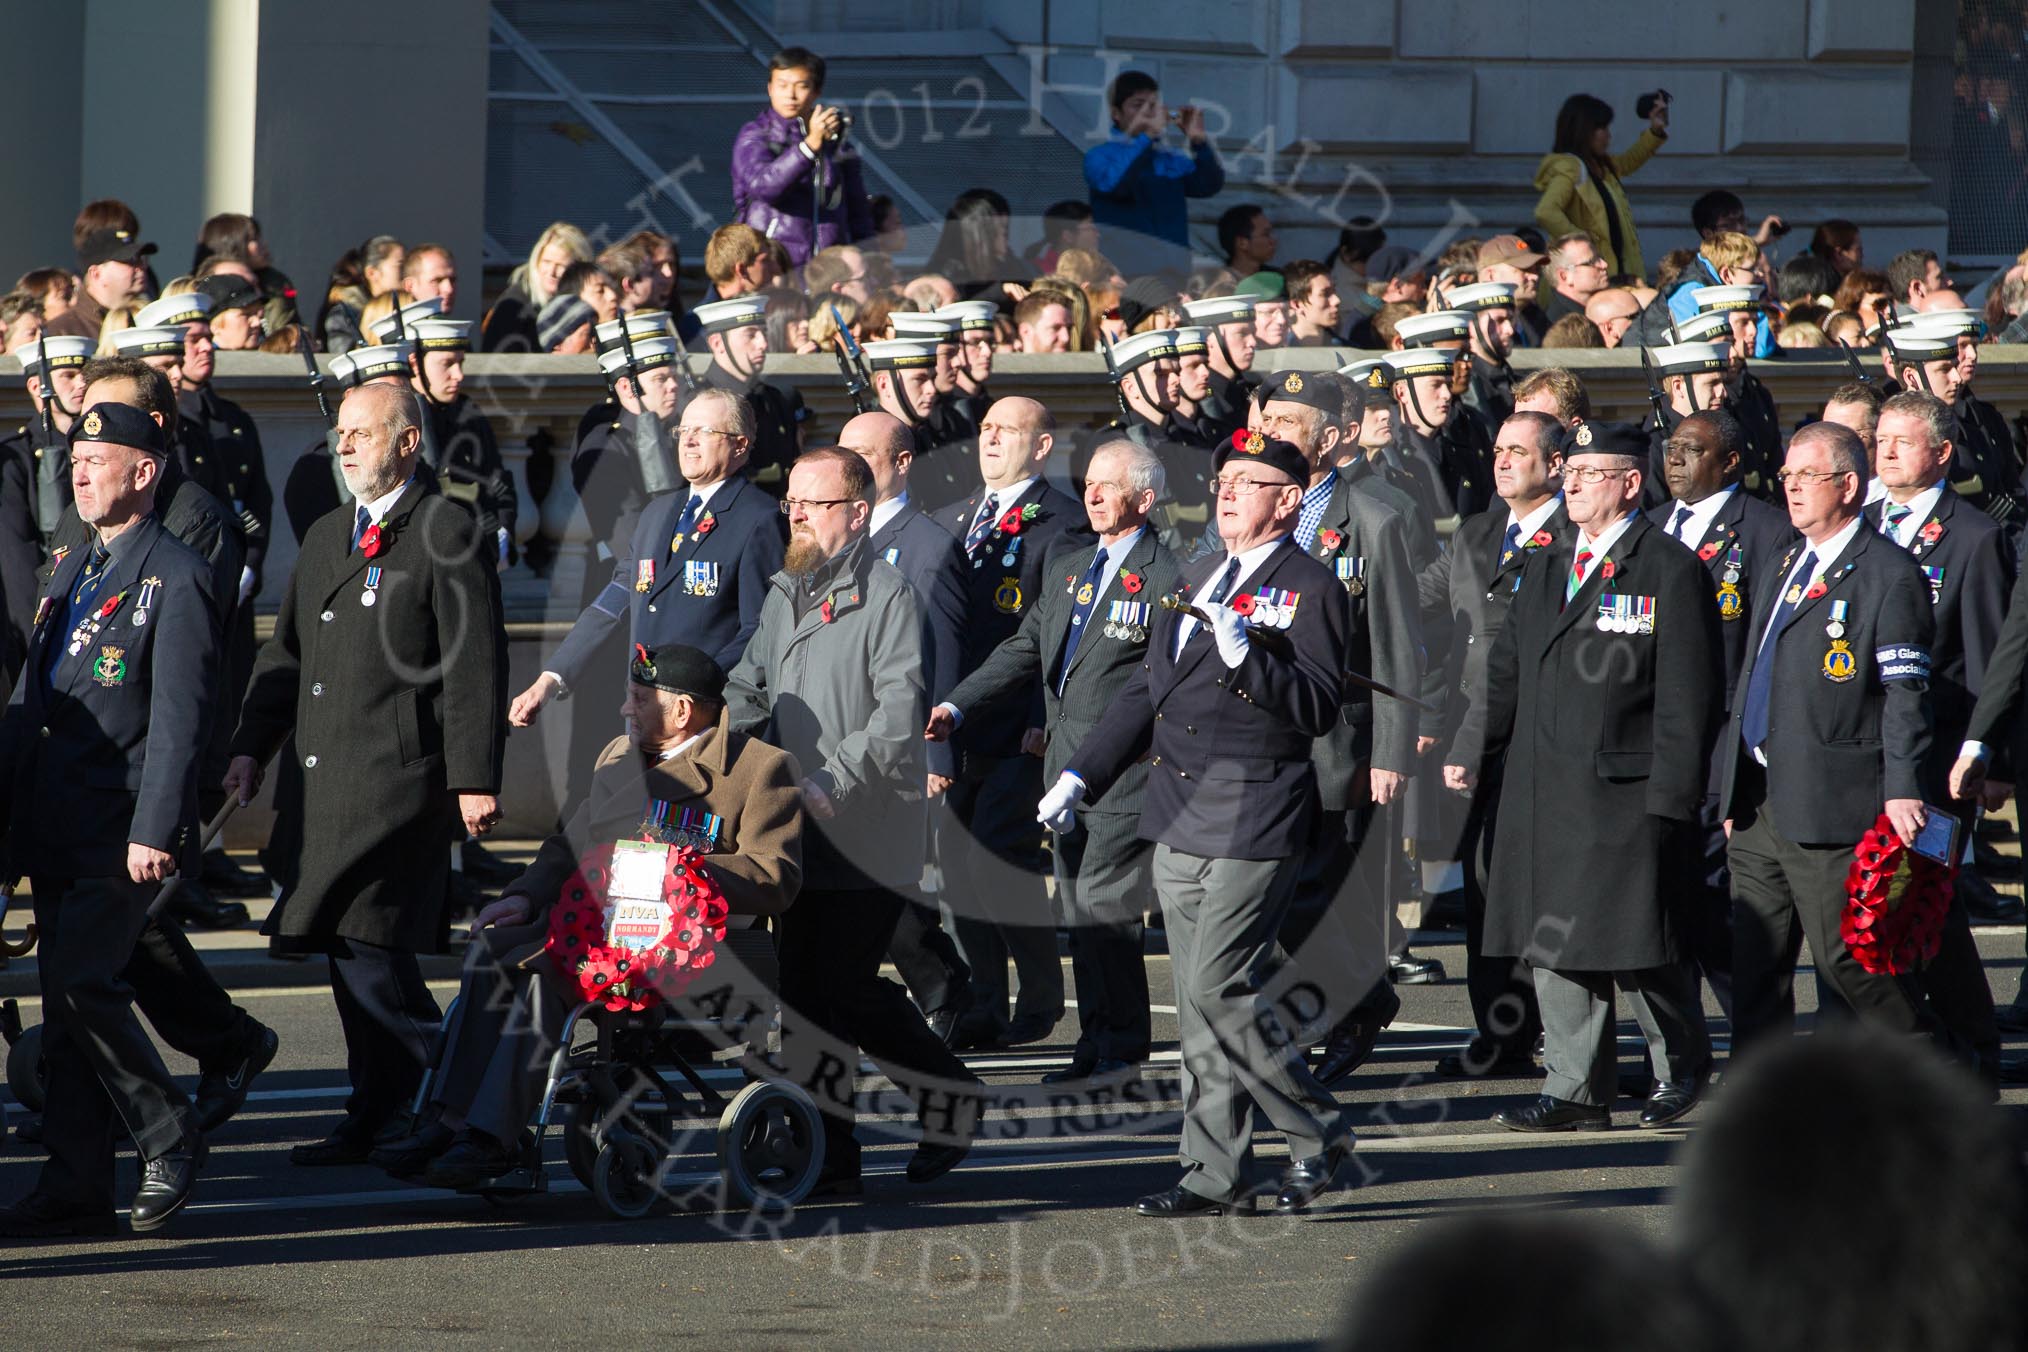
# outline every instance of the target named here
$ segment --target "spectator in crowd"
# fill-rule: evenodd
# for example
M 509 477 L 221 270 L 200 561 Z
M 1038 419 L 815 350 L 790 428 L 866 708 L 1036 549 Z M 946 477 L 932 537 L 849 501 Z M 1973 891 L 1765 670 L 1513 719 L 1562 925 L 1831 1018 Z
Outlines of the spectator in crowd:
M 1833 297 L 1833 309 L 1853 313 L 1858 317 L 1866 336 L 1870 339 L 1881 329 L 1886 306 L 1891 294 L 1887 274 L 1874 270 L 1856 269 L 1843 277 Z
M 768 292 L 766 319 L 769 352 L 788 355 L 808 355 L 818 350 L 810 337 L 811 302 L 802 293 L 776 287 Z
M 800 267 L 821 248 L 870 238 L 876 231 L 857 152 L 848 139 L 850 119 L 842 108 L 818 103 L 827 70 L 824 58 L 806 48 L 790 47 L 778 51 L 769 62 L 767 93 L 769 106 L 739 131 L 732 149 L 732 184 L 737 219 L 782 244 L 791 267 Z
M 212 257 L 243 263 L 252 269 L 264 300 L 263 323 L 266 330 L 277 331 L 298 320 L 295 286 L 275 265 L 257 219 L 247 214 L 229 212 L 212 215 L 199 230 L 191 271 L 196 274 Z
M 457 296 L 457 270 L 454 256 L 448 247 L 440 243 L 424 242 L 408 252 L 402 263 L 400 287 L 404 305 L 427 300 L 436 300 L 440 314 L 447 317 L 453 313 Z
M 1642 309 L 1633 292 L 1621 287 L 1608 287 L 1594 293 L 1585 304 L 1583 317 L 1592 323 L 1599 332 L 1602 345 L 1609 348 L 1621 346 L 1624 337 Z
M 1024 253 L 1039 274 L 1055 271 L 1063 251 L 1078 248 L 1094 252 L 1098 250 L 1099 233 L 1089 203 L 1067 198 L 1046 208 L 1042 220 L 1042 237 Z
M 910 280 L 903 289 L 904 296 L 915 305 L 918 310 L 927 313 L 958 302 L 959 298 L 956 286 L 948 277 L 932 272 L 920 275 Z
M 76 243 L 83 279 L 82 288 L 71 310 L 45 324 L 45 331 L 53 335 L 77 336 L 100 340 L 109 312 L 138 303 L 147 294 L 147 257 L 156 253 L 156 245 L 142 240 L 136 230 L 112 226 L 88 230 Z
M 1334 282 L 1338 288 L 1345 311 L 1349 346 L 1363 346 L 1358 340 L 1370 331 L 1370 319 L 1385 304 L 1372 289 L 1371 261 L 1386 244 L 1386 232 L 1369 218 L 1359 217 L 1341 229 L 1338 243 L 1329 260 Z
M 1171 112 L 1164 105 L 1156 80 L 1144 72 L 1128 69 L 1113 80 L 1108 99 L 1114 129 L 1108 139 L 1086 152 L 1084 167 L 1095 223 L 1108 234 L 1111 255 L 1128 275 L 1189 270 L 1188 198 L 1212 197 L 1224 187 L 1225 173 L 1206 133 L 1202 110 L 1188 104 Z M 1163 138 L 1172 121 L 1189 146 L 1188 154 L 1163 145 Z
M 508 286 L 483 320 L 481 338 L 482 352 L 524 352 L 553 350 L 540 343 L 539 317 L 558 291 L 564 275 L 573 264 L 591 261 L 593 254 L 584 232 L 568 222 L 556 221 L 544 230 L 531 249 L 527 262 L 510 274 Z
M 197 280 L 197 288 L 211 299 L 210 328 L 212 342 L 219 351 L 244 351 L 263 348 L 265 302 L 255 282 L 234 269 L 235 265 L 209 260 L 206 265 L 209 270 Z M 301 351 L 294 337 L 301 327 L 297 324 L 279 331 L 289 336 L 289 345 L 281 350 L 292 353 Z
M 809 260 L 804 269 L 805 290 L 813 299 L 829 296 L 844 297 L 863 304 L 870 295 L 866 253 L 854 245 L 835 245 L 820 251 Z
M 2020 1145 L 2012 1124 L 1973 1077 L 1951 1067 L 1920 1043 L 1848 1027 L 1820 1029 L 1808 1039 L 1778 1041 L 1746 1057 L 1686 1150 L 1673 1229 L 1679 1259 L 1728 1314 L 1741 1352 L 1796 1352 L 1833 1347 L 1903 1352 L 1948 1348 L 2020 1348 L 2024 1337 L 2018 1281 L 2025 1262 Z
M 1644 165 L 1667 138 L 1670 106 L 1666 99 L 1656 101 L 1647 125 L 1633 145 L 1619 157 L 1611 154 L 1612 107 L 1588 94 L 1576 94 L 1567 99 L 1558 114 L 1552 151 L 1539 164 L 1533 184 L 1539 194 L 1534 219 L 1551 239 L 1585 232 L 1606 259 L 1607 279 L 1641 278 L 1645 271 L 1634 221 L 1621 181 Z
M 538 318 L 538 340 L 541 352 L 578 353 L 593 351 L 593 332 L 597 324 L 610 322 L 618 317 L 618 296 L 606 274 L 594 262 L 582 261 L 570 265 L 559 280 L 556 290 Z
M 364 344 L 362 316 L 369 301 L 398 287 L 405 264 L 405 250 L 401 241 L 392 235 L 377 235 L 345 253 L 333 264 L 327 283 L 326 296 L 314 323 L 324 351 L 336 356 Z
M 891 255 L 905 252 L 908 247 L 908 231 L 897 203 L 887 194 L 876 194 L 870 198 L 869 210 L 873 225 L 873 233 L 864 243 L 870 248 L 884 254 Z
M 826 353 L 836 351 L 836 336 L 842 329 L 852 334 L 859 312 L 859 305 L 848 297 L 833 295 L 812 312 L 808 326 L 808 337 L 815 350 Z
M 1804 253 L 1788 261 L 1778 270 L 1776 296 L 1785 308 L 1805 303 L 1819 305 L 1826 311 L 1834 307 L 1833 299 L 1843 279 L 1834 266 L 1814 253 Z
M 704 304 L 754 293 L 771 285 L 777 276 L 766 238 L 752 226 L 734 223 L 716 229 L 707 243 L 704 258 L 705 270 L 709 285 L 700 302 Z M 694 341 L 702 331 L 693 311 L 679 320 L 679 332 L 686 343 Z
M 0 297 L 0 335 L 4 335 L 4 351 L 11 352 L 37 340 L 43 332 L 43 312 L 35 296 L 29 292 L 18 289 Z
M 625 242 L 609 246 L 597 256 L 597 264 L 616 293 L 619 313 L 626 314 L 653 308 L 652 297 L 659 282 L 654 261 L 645 249 Z
M 1067 352 L 1072 350 L 1072 322 L 1071 309 L 1066 297 L 1052 290 L 1040 289 L 1032 292 L 1015 307 L 1018 350 L 1026 354 Z
M 1720 232 L 1705 239 L 1700 246 L 1696 260 L 1677 281 L 1674 288 L 1665 292 L 1671 317 L 1679 323 L 1699 313 L 1695 292 L 1705 287 L 1759 285 L 1762 253 L 1753 240 L 1738 232 Z
M 1599 329 L 1583 313 L 1565 315 L 1554 322 L 1544 336 L 1541 345 L 1545 349 L 1570 348 L 1602 348 L 1606 346 Z
M 1516 298 L 1516 325 L 1520 346 L 1538 346 L 1553 317 L 1537 302 L 1546 256 L 1532 248 L 1517 235 L 1497 235 L 1478 245 L 1470 257 L 1478 281 L 1515 287 Z
M 1515 412 L 1539 412 L 1555 418 L 1567 428 L 1592 417 L 1592 408 L 1586 388 L 1575 375 L 1562 367 L 1543 367 L 1519 381 L 1515 387 Z
M 1864 260 L 1863 243 L 1859 226 L 1848 220 L 1835 217 L 1816 226 L 1808 251 L 1809 255 L 1830 265 L 1841 278 L 1862 267 Z
M 1257 347 L 1263 349 L 1282 347 L 1286 345 L 1289 329 L 1289 308 L 1287 304 L 1284 275 L 1276 271 L 1263 269 L 1234 287 L 1234 293 L 1253 297 L 1255 301 L 1255 330 Z
M 1009 239 L 1010 208 L 1005 198 L 992 189 L 976 188 L 960 194 L 946 214 L 943 230 L 927 261 L 926 271 L 950 278 L 958 293 L 949 303 L 997 290 L 1003 282 L 1027 283 L 1037 275 L 1031 265 L 1011 251 Z
M 1552 324 L 1568 316 L 1582 316 L 1591 298 L 1607 287 L 1609 263 L 1589 234 L 1578 233 L 1559 238 L 1551 248 L 1552 287 L 1544 298 L 1543 312 Z
M 1271 264 L 1278 246 L 1278 240 L 1272 223 L 1265 210 L 1256 204 L 1248 203 L 1232 207 L 1222 214 L 1217 224 L 1217 235 L 1226 270 L 1236 282 Z
M 2015 344 L 2028 342 L 2028 267 L 2018 265 L 2006 274 L 2001 284 L 1992 290 L 1998 299 L 1998 308 L 2004 318 L 2000 324 L 1995 325 L 1989 312 L 1988 329 L 1996 335 L 1991 341 L 2001 344 Z
M 1838 386 L 1826 402 L 1822 414 L 1823 421 L 1835 423 L 1852 431 L 1859 437 L 1871 478 L 1879 412 L 1888 392 L 1873 383 L 1854 381 Z M 1884 495 L 1886 489 L 1873 478 L 1868 493 L 1868 502 Z
M 1801 349 L 1824 348 L 1832 346 L 1823 329 L 1815 322 L 1789 322 L 1784 324 L 1776 336 L 1777 347 L 1784 349 Z
M 641 229 L 628 236 L 622 243 L 642 250 L 650 257 L 655 286 L 647 299 L 646 308 L 666 310 L 674 314 L 680 312 L 680 297 L 676 294 L 680 259 L 675 242 L 669 237 L 655 230 Z
M 1289 296 L 1289 331 L 1286 345 L 1292 347 L 1326 347 L 1338 345 L 1343 341 L 1338 331 L 1341 306 L 1339 295 L 1328 268 L 1322 263 L 1306 259 L 1293 261 L 1283 275 Z
M 1933 291 L 1952 288 L 1953 283 L 1943 272 L 1938 256 L 1932 250 L 1912 249 L 1899 254 L 1890 262 L 1887 273 L 1889 294 L 1896 309 L 1916 310 L 1924 297 Z
M 1864 326 L 1858 316 L 1848 311 L 1832 311 L 1821 324 L 1828 345 L 1836 347 L 1859 347 L 1865 342 Z
M 1691 214 L 1692 224 L 1702 242 L 1722 233 L 1748 234 L 1748 223 L 1744 204 L 1736 194 L 1723 189 L 1706 192 L 1693 202 Z M 1769 213 L 1752 233 L 1753 242 L 1763 249 L 1785 234 L 1789 227 L 1780 216 Z
M 37 268 L 25 274 L 17 281 L 14 290 L 27 293 L 39 303 L 40 313 L 44 320 L 54 320 L 68 311 L 73 304 L 76 287 L 76 277 L 65 268 Z

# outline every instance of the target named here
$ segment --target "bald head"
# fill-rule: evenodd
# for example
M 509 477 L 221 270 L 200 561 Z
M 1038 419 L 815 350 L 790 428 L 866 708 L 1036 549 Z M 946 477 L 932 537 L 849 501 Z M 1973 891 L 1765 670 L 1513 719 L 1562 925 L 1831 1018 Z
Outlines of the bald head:
M 1606 347 L 1618 347 L 1631 322 L 1641 310 L 1641 304 L 1630 290 L 1618 287 L 1608 287 L 1595 293 L 1585 302 L 1584 316 L 1600 330 Z
M 884 502 L 900 496 L 906 491 L 908 470 L 912 462 L 914 441 L 911 431 L 901 420 L 882 410 L 857 415 L 846 423 L 840 434 L 839 446 L 860 456 L 871 470 L 874 481 L 874 502 Z
M 1037 474 L 1053 447 L 1054 417 L 1040 402 L 1023 397 L 1009 397 L 996 400 L 988 409 L 979 427 L 979 451 L 982 480 L 989 490 L 1000 491 Z
M 1027 397 L 1011 396 L 996 401 L 988 410 L 988 419 L 1006 422 L 1010 425 L 1033 432 L 1048 433 L 1055 431 L 1054 415 L 1040 402 Z
M 1962 295 L 1954 289 L 1940 289 L 1930 291 L 1916 301 L 1914 308 L 1919 312 L 1953 311 L 1967 308 Z

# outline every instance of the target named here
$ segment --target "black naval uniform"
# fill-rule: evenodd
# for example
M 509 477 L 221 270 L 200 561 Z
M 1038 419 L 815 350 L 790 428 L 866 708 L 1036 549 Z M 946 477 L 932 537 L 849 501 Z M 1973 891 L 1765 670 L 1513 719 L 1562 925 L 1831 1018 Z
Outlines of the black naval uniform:
M 199 772 L 213 710 L 219 631 L 210 567 L 151 515 L 114 538 L 102 559 L 95 538 L 60 559 L 31 639 L 26 672 L 7 710 L 0 745 L 0 792 L 7 793 L 8 880 L 30 877 L 41 940 L 39 959 L 48 1082 L 43 1137 L 50 1153 L 36 1191 L 80 1212 L 112 1214 L 115 1140 L 123 1121 L 149 1160 L 197 1140 L 189 1104 L 135 1017 L 123 974 L 158 886 L 131 882 L 127 856 L 129 841 L 169 852 L 185 874 L 197 870 Z
M 1471 371 L 1469 383 L 1463 396 L 1464 406 L 1479 417 L 1490 437 L 1496 437 L 1500 427 L 1514 412 L 1514 380 L 1512 368 L 1506 363 L 1492 363 L 1473 353 L 1470 358 Z
M 1855 534 L 1822 577 L 1824 591 L 1813 596 L 1800 564 L 1806 553 L 1823 566 L 1807 542 L 1795 541 L 1757 589 L 1752 619 L 1755 648 L 1743 667 L 1728 730 L 1720 739 L 1723 811 L 1733 825 L 1728 857 L 1733 884 L 1735 1052 L 1755 1038 L 1784 1030 L 1792 1022 L 1794 930 L 1799 922 L 1810 943 L 1818 979 L 1861 1015 L 1894 1032 L 1929 1032 L 1932 1024 L 1911 983 L 1863 971 L 1839 937 L 1852 850 L 1892 798 L 1923 799 L 1931 730 L 1927 699 L 1934 620 L 1927 582 L 1915 561 L 1860 520 Z M 1765 718 L 1764 766 L 1744 739 L 1755 715 Z M 1765 670 L 1761 692 L 1754 691 L 1756 670 Z
M 1729 381 L 1728 409 L 1739 422 L 1744 438 L 1741 481 L 1749 493 L 1766 500 L 1779 497 L 1779 485 L 1773 474 L 1783 463 L 1785 452 L 1781 425 L 1775 401 L 1764 383 L 1749 370 L 1744 370 L 1734 381 Z
M 1350 1127 L 1338 1105 L 1293 1052 L 1293 1030 L 1267 999 L 1261 983 L 1318 810 L 1313 742 L 1343 717 L 1342 660 L 1349 641 L 1349 595 L 1333 574 L 1285 537 L 1244 573 L 1241 558 L 1218 556 L 1187 569 L 1183 592 L 1221 603 L 1242 594 L 1289 605 L 1286 626 L 1255 638 L 1238 668 L 1228 668 L 1210 631 L 1195 622 L 1178 650 L 1183 612 L 1166 612 L 1155 621 L 1146 658 L 1066 765 L 1100 799 L 1130 766 L 1147 757 L 1147 780 L 1139 831 L 1157 846 L 1153 866 L 1175 974 L 1183 1050 L 1182 1188 L 1202 1198 L 1225 1202 L 1250 1189 L 1254 1109 L 1287 1136 L 1292 1161 L 1316 1158 L 1350 1143 Z
M 1248 406 L 1261 382 L 1247 375 L 1226 377 L 1213 370 L 1209 396 L 1199 404 L 1199 421 L 1210 434 L 1214 445 L 1231 436 L 1233 432 L 1247 425 Z M 1213 341 L 1221 341 L 1215 333 Z
M 36 493 L 34 445 L 24 425 L 15 436 L 0 440 L 0 683 L 10 694 L 22 668 L 39 592 L 38 572 L 42 557 L 42 540 L 35 513 Z
M 1055 568 L 1016 632 L 950 694 L 949 700 L 966 719 L 1025 719 L 1038 685 L 1043 695 L 1045 723 L 1044 781 L 1052 784 L 1145 659 L 1161 596 L 1175 593 L 1182 575 L 1175 558 L 1150 527 L 1144 525 L 1132 539 L 1116 543 L 1105 562 L 1115 566 L 1101 591 L 1097 544 L 1057 553 Z M 1152 844 L 1139 835 L 1147 766 L 1128 766 L 1107 790 L 1078 808 L 1079 830 L 1056 836 L 1052 856 L 1061 907 L 1068 919 L 1080 1031 L 1072 1053 L 1071 1075 L 1089 1075 L 1103 1063 L 1145 1061 L 1150 1049 L 1151 1021 L 1143 952 L 1143 912 L 1152 909 Z
M 274 495 L 268 477 L 260 435 L 256 424 L 241 406 L 217 393 L 210 383 L 178 395 L 178 406 L 184 417 L 205 429 L 212 443 L 221 493 L 215 488 L 212 493 L 230 508 L 239 525 L 245 548 L 244 566 L 254 571 L 257 595 L 274 520 Z
M 1719 490 L 1729 495 L 1699 539 L 1683 538 L 1688 519 L 1680 500 L 1671 499 L 1647 510 L 1652 523 L 1695 552 L 1708 572 L 1719 619 L 1724 665 L 1724 707 L 1729 713 L 1753 632 L 1751 613 L 1754 589 L 1766 571 L 1776 566 L 1783 551 L 1796 535 L 1785 512 L 1753 496 L 1740 484 Z M 1685 916 L 1690 952 L 1728 1017 L 1732 1006 L 1731 959 L 1731 885 L 1727 864 L 1727 840 L 1719 799 L 1722 759 L 1713 756 L 1700 822 L 1703 830 L 1702 887 Z M 1686 524 L 1680 529 L 1673 527 L 1679 516 Z
M 1461 523 L 1447 550 L 1418 576 L 1424 610 L 1440 617 L 1433 626 L 1432 651 L 1441 655 L 1443 720 L 1431 760 L 1435 767 L 1456 763 L 1478 777 L 1455 852 L 1464 873 L 1467 989 L 1479 1038 L 1466 1052 L 1462 1068 L 1481 1074 L 1497 1063 L 1526 1061 L 1542 1028 L 1531 979 L 1523 963 L 1484 954 L 1486 887 L 1491 865 L 1504 758 L 1483 752 L 1487 665 L 1494 644 L 1505 624 L 1526 562 L 1535 552 L 1572 541 L 1576 534 L 1560 498 L 1536 532 L 1508 535 L 1510 509 L 1492 508 Z
M 1974 829 L 1978 817 L 1971 804 L 1956 803 L 1948 796 L 1948 776 L 1962 746 L 2004 623 L 2015 570 L 2015 551 L 2004 530 L 1945 484 L 1932 509 L 1920 520 L 1900 521 L 1901 539 L 1928 579 L 1935 627 L 1928 695 L 1933 727 L 1931 750 L 1925 764 L 1926 802 L 1955 810 L 1965 833 Z M 1922 984 L 1944 1029 L 1960 1051 L 1990 1073 L 1996 1072 L 1999 1044 L 1990 988 L 1970 931 L 1969 916 L 1961 893 L 1954 895 L 1938 955 L 1923 975 Z M 1877 530 L 1890 500 L 1884 499 L 1865 508 L 1868 525 Z
M 1433 521 L 1441 523 L 1465 518 L 1485 509 L 1493 500 L 1491 439 L 1479 418 L 1459 405 L 1438 434 L 1429 437 L 1410 427 L 1406 416 L 1395 417 L 1393 444 L 1384 451 L 1415 479 L 1417 497 Z
M 935 395 L 929 415 L 918 429 L 918 451 L 910 471 L 910 494 L 922 511 L 935 514 L 964 496 L 978 478 L 978 427 L 993 398 L 984 387 L 977 395 L 968 395 L 960 389 Z
M 1090 451 L 1114 436 L 1126 439 L 1154 453 L 1164 469 L 1164 495 L 1150 515 L 1150 525 L 1180 563 L 1220 549 L 1210 527 L 1214 444 L 1172 418 L 1159 426 L 1129 408 L 1092 438 L 1084 461 L 1088 464 Z
M 953 906 L 954 936 L 972 974 L 972 1003 L 965 1020 L 968 1041 L 996 1041 L 1008 1023 L 1007 960 L 1013 957 L 1020 980 L 1014 1016 L 1026 1026 L 1042 1022 L 1052 1028 L 1064 1009 L 1062 977 L 1054 943 L 1055 920 L 1041 879 L 1046 869 L 1042 827 L 1035 821 L 1033 805 L 1042 794 L 1041 761 L 1020 751 L 1024 729 L 1047 726 L 1039 688 L 1021 716 L 982 720 L 960 729 L 953 743 L 959 755 L 959 778 L 945 795 L 948 812 L 938 824 L 937 845 L 946 901 Z M 1036 478 L 1017 496 L 995 494 L 990 527 L 967 554 L 967 621 L 959 667 L 961 678 L 976 670 L 1017 630 L 1055 572 L 1051 555 L 1092 541 L 1081 505 Z M 935 518 L 964 546 L 987 494 L 977 491 Z M 1015 532 L 1001 528 L 1010 512 L 1022 518 Z
M 1968 503 L 1998 521 L 2012 533 L 2019 533 L 2023 519 L 2028 517 L 2028 492 L 2024 492 L 2019 459 L 2005 420 L 1993 406 L 1973 396 L 1968 389 L 1961 389 L 1956 402 L 1948 405 L 1952 423 L 1950 435 L 1954 450 L 1949 472 L 1952 489 Z
M 505 467 L 490 420 L 462 393 L 448 403 L 424 399 L 426 421 L 423 459 L 437 477 L 441 493 L 467 506 L 475 515 L 482 538 L 497 543 L 498 557 L 512 562 L 518 506 L 513 480 Z
M 799 391 L 767 382 L 756 372 L 743 382 L 716 359 L 705 368 L 702 385 L 746 398 L 756 418 L 756 430 L 745 471 L 754 484 L 778 499 L 786 492 L 789 468 L 801 451 L 800 433 L 808 414 Z
M 956 685 L 967 617 L 968 565 L 954 537 L 914 505 L 912 485 L 908 500 L 868 535 L 870 552 L 901 572 L 915 595 L 922 624 L 923 665 L 928 702 L 933 708 Z M 904 889 L 906 901 L 888 952 L 925 1016 L 942 1024 L 961 1016 L 969 985 L 969 970 L 936 911 L 917 889 Z M 956 780 L 958 760 L 948 743 L 928 743 L 923 760 L 927 773 Z

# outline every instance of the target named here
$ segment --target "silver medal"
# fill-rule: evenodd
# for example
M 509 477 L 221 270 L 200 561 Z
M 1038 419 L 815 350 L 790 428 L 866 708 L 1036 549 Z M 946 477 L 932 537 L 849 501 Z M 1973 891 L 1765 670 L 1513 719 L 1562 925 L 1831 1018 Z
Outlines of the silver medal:
M 1736 584 L 1739 582 L 1741 575 L 1739 570 L 1735 568 L 1726 568 L 1722 574 L 1722 582 L 1729 584 Z
M 377 595 L 375 590 L 369 589 L 362 592 L 360 600 L 362 606 L 371 607 L 377 603 Z
M 1137 625 L 1130 627 L 1129 636 L 1132 641 L 1137 643 L 1145 641 L 1147 636 L 1146 631 L 1143 627 Z
M 131 624 L 135 627 L 143 626 L 147 621 L 148 613 L 145 607 L 137 607 L 131 617 Z
M 1846 626 L 1841 622 L 1833 620 L 1826 625 L 1827 636 L 1834 640 L 1842 638 L 1846 632 Z

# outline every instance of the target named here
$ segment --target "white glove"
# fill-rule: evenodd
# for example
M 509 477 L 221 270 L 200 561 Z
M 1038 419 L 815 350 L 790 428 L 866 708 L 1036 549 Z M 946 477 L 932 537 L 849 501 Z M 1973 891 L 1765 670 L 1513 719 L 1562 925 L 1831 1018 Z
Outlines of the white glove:
M 1063 771 L 1039 803 L 1036 820 L 1061 834 L 1067 834 L 1076 829 L 1075 807 L 1083 798 L 1087 788 L 1084 781 L 1072 771 Z
M 1210 627 L 1221 659 L 1228 669 L 1235 669 L 1243 663 L 1250 650 L 1250 640 L 1246 630 L 1246 618 L 1225 605 L 1201 601 L 1197 606 L 1211 619 Z
M 244 605 L 249 601 L 254 593 L 255 583 L 255 575 L 252 569 L 243 565 L 242 575 L 238 587 L 239 604 Z

